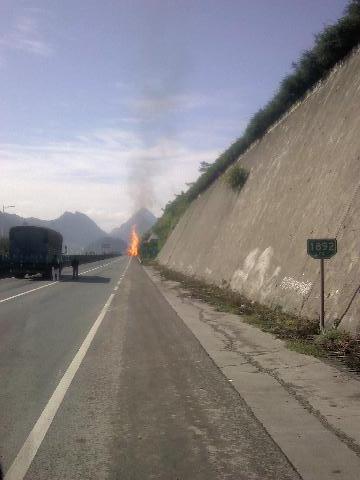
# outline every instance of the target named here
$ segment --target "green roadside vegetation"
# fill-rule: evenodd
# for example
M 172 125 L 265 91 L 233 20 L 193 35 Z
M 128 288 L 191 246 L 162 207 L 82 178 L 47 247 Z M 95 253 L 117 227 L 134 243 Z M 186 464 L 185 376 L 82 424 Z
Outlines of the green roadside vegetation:
M 0 237 L 0 256 L 7 256 L 9 253 L 9 239 L 6 237 Z
M 141 240 L 140 249 L 140 256 L 143 262 L 154 259 L 157 255 L 159 251 L 158 244 L 158 239 L 155 239 L 149 240 L 150 235 L 148 231 L 142 238 Z
M 155 262 L 150 263 L 164 279 L 178 282 L 185 291 L 184 295 L 207 302 L 217 310 L 241 316 L 241 320 L 275 336 L 285 341 L 288 348 L 303 354 L 326 358 L 335 358 L 340 360 L 353 370 L 360 373 L 360 335 L 355 337 L 346 332 L 339 331 L 335 328 L 330 329 L 323 333 L 320 332 L 318 320 L 306 318 L 284 312 L 280 307 L 271 308 L 249 300 L 239 293 L 234 291 L 225 283 L 220 287 L 212 284 L 208 284 L 195 278 L 164 267 Z
M 159 249 L 163 246 L 166 240 L 191 202 L 203 192 L 231 166 L 253 143 L 262 138 L 265 134 L 276 122 L 311 90 L 320 80 L 325 78 L 334 66 L 348 55 L 360 42 L 360 0 L 351 0 L 345 10 L 344 15 L 338 22 L 333 25 L 325 27 L 322 33 L 315 36 L 314 47 L 310 50 L 304 51 L 298 61 L 292 65 L 294 71 L 282 80 L 277 91 L 272 99 L 252 117 L 242 136 L 238 139 L 212 163 L 203 162 L 200 167 L 200 176 L 186 191 L 182 192 L 166 205 L 161 216 L 152 229 L 159 236 Z
M 9 252 L 9 239 L 6 237 L 0 237 L 0 277 L 1 277 L 8 274 L 9 270 L 9 262 L 8 258 Z

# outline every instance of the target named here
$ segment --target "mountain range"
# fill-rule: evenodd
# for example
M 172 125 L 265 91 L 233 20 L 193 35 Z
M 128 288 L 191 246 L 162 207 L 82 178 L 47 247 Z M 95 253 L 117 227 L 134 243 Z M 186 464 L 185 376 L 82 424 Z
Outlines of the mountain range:
M 129 240 L 131 232 L 132 227 L 136 226 L 137 233 L 141 236 L 146 232 L 153 226 L 157 219 L 149 210 L 145 208 L 141 208 L 131 217 L 119 227 L 113 229 L 110 233 L 111 237 L 119 238 L 126 242 Z
M 8 236 L 10 228 L 14 226 L 29 225 L 40 226 L 54 229 L 62 234 L 64 239 L 63 244 L 67 246 L 68 252 L 93 251 L 100 254 L 103 251 L 122 252 L 126 249 L 130 231 L 132 225 L 136 224 L 138 232 L 141 234 L 148 230 L 155 223 L 156 218 L 149 210 L 142 208 L 137 212 L 126 222 L 119 227 L 114 229 L 109 235 L 103 230 L 88 216 L 80 212 L 66 212 L 59 217 L 53 220 L 44 220 L 32 217 L 26 218 L 4 212 L 0 212 L 0 237 Z

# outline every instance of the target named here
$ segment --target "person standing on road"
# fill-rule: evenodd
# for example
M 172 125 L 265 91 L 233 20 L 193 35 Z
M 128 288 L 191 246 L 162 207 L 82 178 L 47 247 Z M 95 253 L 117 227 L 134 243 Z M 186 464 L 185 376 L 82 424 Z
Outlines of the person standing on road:
M 73 271 L 73 279 L 78 279 L 78 277 L 79 259 L 77 257 L 73 257 L 72 262 L 71 260 L 71 264 Z
M 52 280 L 55 281 L 60 280 L 60 264 L 57 256 L 54 256 L 52 264 Z

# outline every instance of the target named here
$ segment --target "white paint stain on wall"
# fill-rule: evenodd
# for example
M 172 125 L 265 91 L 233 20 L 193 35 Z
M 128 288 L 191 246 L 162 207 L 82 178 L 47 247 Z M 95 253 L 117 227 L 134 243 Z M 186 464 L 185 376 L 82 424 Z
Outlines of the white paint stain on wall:
M 243 284 L 247 279 L 250 273 L 254 268 L 256 263 L 256 259 L 259 251 L 258 247 L 249 253 L 244 262 L 243 268 L 235 271 L 232 278 L 230 283 L 231 287 L 235 290 L 239 290 L 243 285 Z
M 261 298 L 263 299 L 270 295 L 271 291 L 276 285 L 276 279 L 280 273 L 281 269 L 280 265 L 276 267 L 272 275 L 268 277 L 268 278 L 265 285 L 263 286 L 261 294 Z
M 265 282 L 265 277 L 268 270 L 270 266 L 271 258 L 273 255 L 273 251 L 272 247 L 268 247 L 262 252 L 257 261 L 254 268 L 254 273 L 257 274 L 257 279 L 256 283 L 257 283 L 256 287 L 260 289 L 261 288 L 262 288 Z
M 272 258 L 274 252 L 272 247 L 267 247 L 261 254 L 259 248 L 252 250 L 245 259 L 243 267 L 235 271 L 232 277 L 230 284 L 231 288 L 235 290 L 241 291 L 249 295 L 259 292 L 262 298 L 264 298 L 268 295 L 275 284 L 276 277 L 280 274 L 281 267 L 277 266 L 272 273 L 270 272 Z
M 312 286 L 312 282 L 302 282 L 298 281 L 291 277 L 284 277 L 280 285 L 281 288 L 285 290 L 291 290 L 301 295 L 302 296 L 306 296 L 309 292 Z
M 186 268 L 186 274 L 191 275 L 195 274 L 194 273 L 194 269 L 192 265 L 188 265 Z

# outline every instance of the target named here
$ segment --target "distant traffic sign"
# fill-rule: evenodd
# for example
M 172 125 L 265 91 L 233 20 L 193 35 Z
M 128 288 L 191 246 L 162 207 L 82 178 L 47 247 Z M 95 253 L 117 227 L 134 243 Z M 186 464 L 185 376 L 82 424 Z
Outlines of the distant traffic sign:
M 329 259 L 337 253 L 337 239 L 307 239 L 307 254 L 316 259 Z

